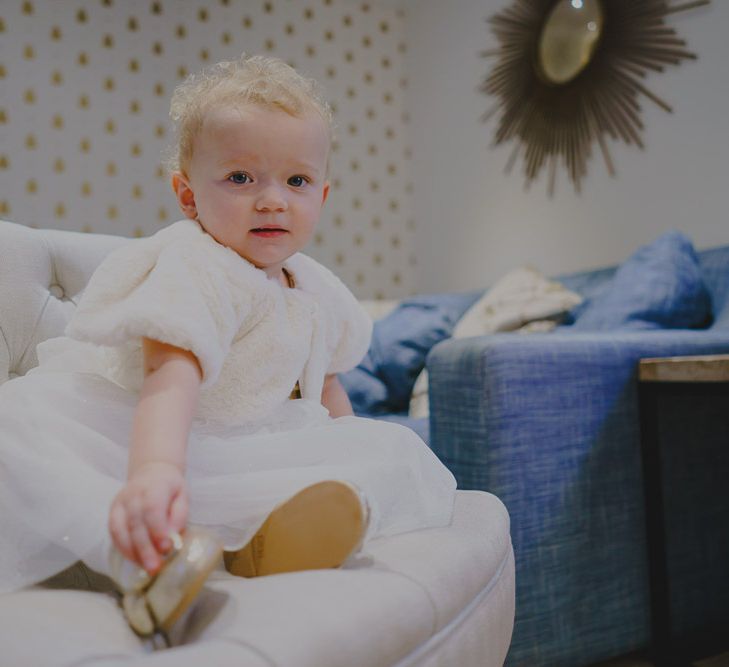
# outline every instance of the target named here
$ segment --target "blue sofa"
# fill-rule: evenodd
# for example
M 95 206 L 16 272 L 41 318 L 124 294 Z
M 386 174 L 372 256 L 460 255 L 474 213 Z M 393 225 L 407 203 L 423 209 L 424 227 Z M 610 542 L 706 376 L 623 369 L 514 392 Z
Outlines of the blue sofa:
M 619 266 L 557 277 L 567 287 L 583 295 L 586 300 L 569 322 L 552 333 L 527 336 L 499 334 L 463 339 L 447 338 L 458 318 L 478 297 L 480 293 L 421 296 L 419 304 L 445 305 L 428 354 L 430 420 L 410 421 L 404 413 L 384 414 L 388 405 L 375 403 L 374 416 L 404 422 L 417 429 L 457 478 L 460 489 L 483 489 L 498 495 L 509 509 L 517 577 L 516 623 L 507 665 L 568 667 L 586 665 L 646 647 L 650 640 L 648 584 L 637 405 L 637 362 L 644 357 L 729 353 L 729 245 L 692 254 L 701 290 L 683 299 L 690 309 L 703 300 L 710 313 L 686 326 L 687 319 L 668 322 L 624 319 L 621 326 L 580 327 L 580 319 L 593 305 L 621 295 L 619 281 L 633 281 L 649 291 L 657 289 L 650 273 L 640 278 Z M 687 633 L 701 625 L 708 615 L 729 614 L 729 578 L 721 554 L 729 554 L 726 534 L 715 538 L 717 524 L 729 525 L 729 494 L 721 493 L 729 476 L 729 428 L 724 422 L 729 402 L 684 400 L 661 406 L 666 460 L 672 477 L 680 476 L 683 496 L 694 497 L 694 506 L 674 506 L 675 519 L 668 528 L 676 630 Z M 699 443 L 714 471 L 713 482 L 699 481 L 683 465 L 680 452 Z M 357 407 L 361 385 L 357 375 L 383 376 L 377 357 L 381 350 L 343 381 Z M 696 502 L 711 510 L 697 517 Z M 593 311 L 586 320 L 598 321 Z M 412 367 L 405 375 L 415 380 Z

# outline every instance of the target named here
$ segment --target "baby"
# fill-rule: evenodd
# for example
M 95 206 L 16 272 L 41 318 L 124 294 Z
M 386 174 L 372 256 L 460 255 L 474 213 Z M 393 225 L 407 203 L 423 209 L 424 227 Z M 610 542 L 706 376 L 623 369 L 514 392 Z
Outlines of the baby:
M 143 635 L 170 628 L 221 558 L 231 575 L 252 576 L 340 565 L 369 538 L 449 523 L 456 481 L 414 432 L 392 423 L 356 418 L 336 374 L 356 366 L 368 348 L 372 323 L 347 288 L 327 269 L 300 252 L 311 239 L 330 188 L 327 176 L 332 130 L 331 114 L 315 85 L 278 59 L 244 56 L 188 78 L 174 93 L 171 114 L 177 125 L 179 141 L 171 182 L 184 218 L 148 238 L 131 241 L 111 253 L 95 271 L 64 336 L 38 346 L 39 368 L 0 387 L 0 529 L 2 533 L 0 591 L 10 591 L 45 578 L 82 558 L 91 568 L 114 577 L 127 592 L 123 607 L 133 628 Z

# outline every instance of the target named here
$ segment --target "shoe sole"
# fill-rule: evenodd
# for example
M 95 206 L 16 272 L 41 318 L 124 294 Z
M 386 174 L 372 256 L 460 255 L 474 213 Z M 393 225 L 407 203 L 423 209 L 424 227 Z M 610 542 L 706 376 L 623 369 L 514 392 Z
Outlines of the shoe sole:
M 317 483 L 307 487 L 274 509 L 249 543 L 240 550 L 233 552 L 224 552 L 225 568 L 235 576 L 252 577 L 313 569 L 326 569 L 339 567 L 361 544 L 367 527 L 368 512 L 357 488 L 345 482 L 335 480 Z

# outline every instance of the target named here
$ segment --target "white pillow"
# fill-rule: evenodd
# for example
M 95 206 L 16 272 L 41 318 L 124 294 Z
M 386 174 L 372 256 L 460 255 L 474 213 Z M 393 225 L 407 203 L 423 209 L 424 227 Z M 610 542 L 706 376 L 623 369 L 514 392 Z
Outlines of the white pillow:
M 582 297 L 555 281 L 549 280 L 533 268 L 523 267 L 510 271 L 493 285 L 459 320 L 453 332 L 453 338 L 462 338 L 511 331 L 526 333 L 551 331 L 567 312 L 582 301 Z M 429 413 L 427 368 L 422 370 L 415 383 L 409 407 L 409 416 L 414 418 L 427 417 Z

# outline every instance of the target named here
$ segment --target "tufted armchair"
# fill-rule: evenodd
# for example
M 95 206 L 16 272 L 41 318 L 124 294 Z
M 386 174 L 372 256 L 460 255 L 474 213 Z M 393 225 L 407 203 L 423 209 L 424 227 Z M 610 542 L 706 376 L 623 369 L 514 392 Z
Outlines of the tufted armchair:
M 496 667 L 503 664 L 509 646 L 514 616 L 514 562 L 509 533 L 509 518 L 502 504 L 493 496 L 481 491 L 458 492 L 452 525 L 445 528 L 413 532 L 369 542 L 367 550 L 345 568 L 271 576 L 247 580 L 235 578 L 222 571 L 214 572 L 194 610 L 176 631 L 173 649 L 151 654 L 124 622 L 108 581 L 79 564 L 49 581 L 25 590 L 0 596 L 0 642 L 3 664 L 43 666 L 90 664 L 118 667 L 212 665 L 219 667 L 328 667 L 423 666 Z M 34 229 L 0 221 L 0 384 L 27 372 L 36 365 L 35 345 L 44 339 L 61 334 L 93 270 L 109 250 L 129 240 L 119 237 Z

